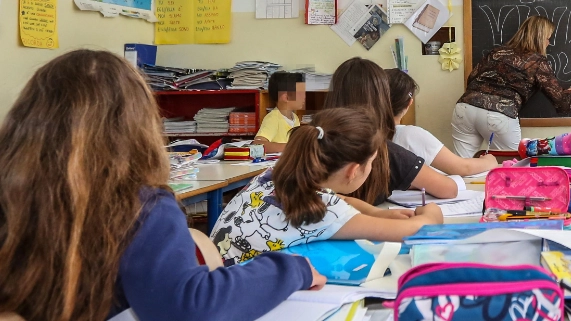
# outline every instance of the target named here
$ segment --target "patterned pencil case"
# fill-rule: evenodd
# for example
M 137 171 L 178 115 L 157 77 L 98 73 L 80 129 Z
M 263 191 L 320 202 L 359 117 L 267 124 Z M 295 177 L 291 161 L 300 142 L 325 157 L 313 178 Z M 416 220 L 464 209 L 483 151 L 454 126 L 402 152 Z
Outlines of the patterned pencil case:
M 486 177 L 485 196 L 485 208 L 495 208 L 505 210 L 522 210 L 526 207 L 538 207 L 549 208 L 555 211 L 566 212 L 569 206 L 570 192 L 569 177 L 566 171 L 558 167 L 544 166 L 546 167 L 524 167 L 496 168 L 491 170 Z
M 399 278 L 397 298 L 394 303 L 394 321 L 412 321 L 429 320 L 450 321 L 481 320 L 486 321 L 551 320 L 564 320 L 564 296 L 563 291 L 551 273 L 541 267 L 529 265 L 507 266 L 500 266 L 472 263 L 431 263 L 414 267 Z

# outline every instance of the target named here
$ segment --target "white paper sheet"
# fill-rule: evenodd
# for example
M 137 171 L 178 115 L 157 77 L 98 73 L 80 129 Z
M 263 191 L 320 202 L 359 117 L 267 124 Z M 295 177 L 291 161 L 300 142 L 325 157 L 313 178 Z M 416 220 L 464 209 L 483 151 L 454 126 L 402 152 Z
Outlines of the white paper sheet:
M 434 197 L 430 195 L 426 195 L 426 203 L 446 204 L 450 204 L 455 203 L 462 201 L 474 199 L 483 199 L 485 195 L 484 191 L 465 190 L 459 191 L 457 197 L 452 199 L 439 199 Z M 397 203 L 401 204 L 405 206 L 422 206 L 422 201 L 421 192 L 417 190 L 409 190 L 405 191 L 394 191 L 389 199 Z
M 145 19 L 150 22 L 157 22 L 158 20 L 154 14 L 154 0 L 141 0 L 141 4 L 136 6 L 120 5 L 118 3 L 126 4 L 128 2 L 122 1 L 120 2 L 116 0 L 74 0 L 75 4 L 80 10 L 95 11 L 99 11 L 105 17 L 115 17 L 121 14 L 129 17 Z
M 256 0 L 256 19 L 275 19 L 294 18 L 298 18 L 300 9 L 298 0 Z
M 408 18 L 415 12 L 422 0 L 388 0 L 388 7 L 389 21 L 392 25 L 392 23 L 405 23 Z
M 368 10 L 365 4 L 358 0 L 355 0 L 343 13 L 338 19 L 338 23 L 329 27 L 350 46 L 356 41 L 354 36 L 354 32 L 351 31 L 353 28 L 363 16 L 363 15 L 367 14 Z

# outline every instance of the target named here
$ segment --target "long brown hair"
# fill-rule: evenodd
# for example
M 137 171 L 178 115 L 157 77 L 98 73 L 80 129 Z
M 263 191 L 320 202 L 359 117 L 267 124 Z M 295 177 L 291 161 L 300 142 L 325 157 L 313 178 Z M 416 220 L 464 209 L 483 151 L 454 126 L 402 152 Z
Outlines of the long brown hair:
M 272 174 L 276 197 L 281 204 L 287 219 L 296 227 L 321 221 L 326 213 L 326 206 L 316 191 L 320 189 L 320 184 L 326 180 L 333 174 L 349 163 L 365 164 L 372 155 L 377 151 L 383 140 L 382 136 L 373 120 L 364 113 L 356 113 L 347 107 L 328 110 L 323 110 L 314 115 L 310 124 L 292 129 L 287 146 L 275 167 Z M 323 137 L 319 138 L 320 132 L 316 127 L 320 127 L 323 131 Z
M 505 45 L 517 51 L 526 52 L 534 52 L 546 56 L 546 51 L 544 40 L 546 39 L 552 34 L 555 29 L 554 23 L 547 18 L 540 16 L 530 16 L 520 26 L 518 30 L 515 34 Z
M 152 94 L 141 76 L 124 59 L 105 51 L 78 50 L 60 56 L 39 69 L 28 82 L 0 127 L 0 258 L 0 312 L 16 312 L 29 321 L 40 320 L 104 320 L 110 310 L 121 256 L 133 235 L 133 229 L 142 208 L 139 193 L 144 186 L 161 186 L 167 183 L 169 166 L 162 137 L 158 108 Z
M 392 139 L 395 129 L 394 121 L 390 103 L 390 97 L 388 80 L 385 71 L 378 65 L 370 60 L 354 57 L 341 64 L 333 74 L 329 90 L 324 103 L 324 108 L 332 108 L 354 106 L 374 119 L 377 127 L 387 139 Z M 371 174 L 365 183 L 351 195 L 372 204 L 379 195 L 390 195 L 388 186 L 390 179 L 389 159 L 387 147 L 384 142 L 379 148 L 377 157 L 373 164 Z
M 395 117 L 401 114 L 410 104 L 413 95 L 418 88 L 418 86 L 412 77 L 406 73 L 397 68 L 387 69 L 386 72 L 389 80 L 390 94 L 390 98 L 392 110 Z

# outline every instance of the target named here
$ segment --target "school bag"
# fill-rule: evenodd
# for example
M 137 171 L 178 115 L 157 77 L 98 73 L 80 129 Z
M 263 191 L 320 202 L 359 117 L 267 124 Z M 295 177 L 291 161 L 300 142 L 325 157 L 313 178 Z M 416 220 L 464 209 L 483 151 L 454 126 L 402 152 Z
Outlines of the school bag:
M 455 321 L 478 320 L 486 321 L 551 320 L 564 320 L 564 293 L 552 274 L 541 267 L 531 265 L 501 266 L 473 263 L 430 263 L 417 266 L 409 270 L 399 278 L 397 298 L 394 302 L 394 321 L 417 321 L 426 320 Z

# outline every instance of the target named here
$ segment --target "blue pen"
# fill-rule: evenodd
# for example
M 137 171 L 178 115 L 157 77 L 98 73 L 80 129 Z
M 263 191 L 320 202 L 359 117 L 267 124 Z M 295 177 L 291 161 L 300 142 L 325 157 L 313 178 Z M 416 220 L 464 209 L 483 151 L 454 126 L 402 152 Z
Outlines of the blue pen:
M 489 151 L 490 147 L 491 144 L 494 136 L 494 134 L 492 131 L 488 144 L 487 149 L 485 155 L 487 155 Z

